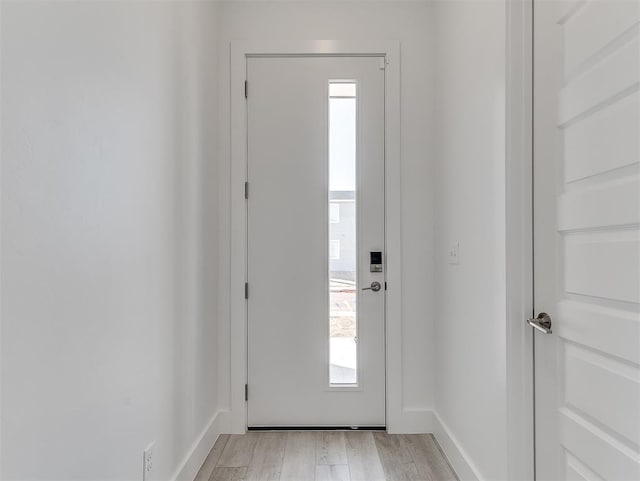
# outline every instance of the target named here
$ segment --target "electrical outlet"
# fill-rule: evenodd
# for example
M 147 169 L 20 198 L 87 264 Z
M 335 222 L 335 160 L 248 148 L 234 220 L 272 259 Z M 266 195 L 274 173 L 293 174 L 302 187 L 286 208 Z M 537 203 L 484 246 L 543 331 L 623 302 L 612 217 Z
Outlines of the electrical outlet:
M 153 460 L 154 462 L 153 453 L 155 445 L 155 441 L 149 444 L 143 451 L 143 481 L 150 481 L 153 470 Z
M 459 264 L 459 242 L 454 242 L 450 247 L 448 251 L 447 259 L 449 264 L 455 265 Z

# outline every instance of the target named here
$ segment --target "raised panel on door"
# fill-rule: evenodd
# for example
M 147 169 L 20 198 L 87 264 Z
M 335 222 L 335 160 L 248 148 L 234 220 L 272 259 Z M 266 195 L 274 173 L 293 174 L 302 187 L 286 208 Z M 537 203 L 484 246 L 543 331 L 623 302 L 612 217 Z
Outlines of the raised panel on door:
M 555 481 L 569 479 L 633 481 L 640 479 L 640 143 L 640 2 L 620 0 L 554 1 L 534 0 L 534 235 L 535 309 L 551 314 L 553 334 L 535 333 L 536 390 L 536 475 L 539 480 Z

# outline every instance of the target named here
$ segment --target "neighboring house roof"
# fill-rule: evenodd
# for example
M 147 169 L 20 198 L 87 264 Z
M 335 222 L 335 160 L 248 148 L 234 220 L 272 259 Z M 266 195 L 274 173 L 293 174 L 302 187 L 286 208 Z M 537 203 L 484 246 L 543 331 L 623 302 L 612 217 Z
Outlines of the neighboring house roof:
M 355 200 L 355 191 L 330 191 L 329 196 L 330 200 Z

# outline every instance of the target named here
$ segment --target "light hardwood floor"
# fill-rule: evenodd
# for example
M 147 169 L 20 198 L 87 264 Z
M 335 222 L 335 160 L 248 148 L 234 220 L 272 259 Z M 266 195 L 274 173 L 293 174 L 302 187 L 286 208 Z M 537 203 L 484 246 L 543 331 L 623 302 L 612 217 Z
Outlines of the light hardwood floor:
M 251 432 L 244 435 L 221 435 L 205 461 L 195 481 L 458 481 L 431 434 L 404 435 L 390 435 L 383 432 L 353 431 L 294 431 L 282 432 Z

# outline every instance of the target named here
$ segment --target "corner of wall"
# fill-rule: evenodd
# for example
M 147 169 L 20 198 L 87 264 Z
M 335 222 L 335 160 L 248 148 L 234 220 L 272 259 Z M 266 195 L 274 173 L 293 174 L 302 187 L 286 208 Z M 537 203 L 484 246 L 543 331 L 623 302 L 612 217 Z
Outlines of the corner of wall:
M 433 412 L 433 432 L 434 436 L 445 456 L 457 475 L 460 481 L 481 481 L 485 478 L 480 473 L 468 454 L 446 424 L 441 419 L 438 414 Z
M 400 414 L 389 420 L 387 428 L 389 434 L 410 434 L 433 433 L 433 410 L 430 408 L 402 408 Z
M 229 430 L 230 420 L 230 415 L 229 411 L 218 410 L 212 417 L 207 425 L 200 434 L 178 467 L 171 479 L 173 481 L 193 481 L 215 443 L 220 435 Z

